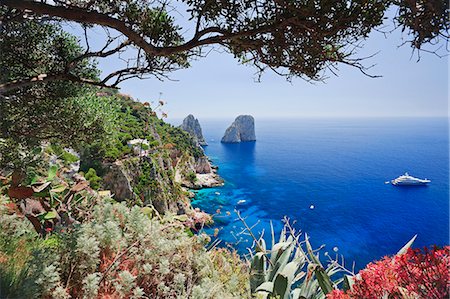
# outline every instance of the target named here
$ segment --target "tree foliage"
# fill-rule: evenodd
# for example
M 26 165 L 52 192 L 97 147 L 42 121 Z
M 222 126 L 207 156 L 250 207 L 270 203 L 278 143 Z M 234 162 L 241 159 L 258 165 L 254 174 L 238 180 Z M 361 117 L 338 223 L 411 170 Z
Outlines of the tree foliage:
M 115 115 L 116 105 L 110 97 L 100 97 L 94 88 L 83 86 L 76 83 L 59 81 L 42 82 L 38 80 L 36 84 L 25 86 L 7 93 L 0 100 L 0 146 L 1 150 L 0 161 L 3 166 L 14 168 L 27 164 L 33 160 L 35 155 L 26 156 L 33 153 L 32 149 L 39 146 L 43 141 L 56 142 L 62 146 L 78 147 L 98 139 L 103 140 L 112 134 L 115 123 Z M 44 74 L 51 73 L 56 74 L 65 73 L 63 61 L 70 61 L 79 56 L 82 50 L 76 38 L 63 31 L 59 24 L 34 20 L 22 20 L 9 20 L 2 23 L 3 28 L 0 32 L 0 80 L 4 82 L 10 80 L 14 81 L 37 73 Z M 73 66 L 70 70 L 70 76 L 86 78 L 85 80 L 95 80 L 98 72 L 94 64 L 86 58 Z
M 424 45 L 438 43 L 440 38 L 447 42 L 449 37 L 448 2 L 439 0 L 355 0 L 351 1 L 309 0 L 218 1 L 190 0 L 170 1 L 162 0 L 92 1 L 78 0 L 72 1 L 62 0 L 48 1 L 18 0 L 3 0 L 2 22 L 31 18 L 40 20 L 69 21 L 81 24 L 84 33 L 80 38 L 85 39 L 85 50 L 80 56 L 61 62 L 65 71 L 58 77 L 51 72 L 42 80 L 55 80 L 66 79 L 83 82 L 91 81 L 83 76 L 74 77 L 70 70 L 87 58 L 103 58 L 113 56 L 122 58 L 122 65 L 99 80 L 94 84 L 114 86 L 127 79 L 137 77 L 142 78 L 150 75 L 162 78 L 176 69 L 188 67 L 191 60 L 203 56 L 209 47 L 216 45 L 224 48 L 244 63 L 254 65 L 260 73 L 268 68 L 289 78 L 300 77 L 309 80 L 323 80 L 326 69 L 334 73 L 340 63 L 356 67 L 366 73 L 366 69 L 357 53 L 362 41 L 375 29 L 379 30 L 388 10 L 392 8 L 396 11 L 393 21 L 394 27 L 408 32 L 413 49 L 422 49 Z M 105 30 L 104 47 L 99 50 L 89 46 L 92 39 L 89 32 L 95 25 L 102 26 Z M 30 83 L 32 79 L 42 74 L 37 68 L 34 73 L 15 82 L 0 82 L 0 92 Z M 128 55 L 122 55 L 126 50 Z

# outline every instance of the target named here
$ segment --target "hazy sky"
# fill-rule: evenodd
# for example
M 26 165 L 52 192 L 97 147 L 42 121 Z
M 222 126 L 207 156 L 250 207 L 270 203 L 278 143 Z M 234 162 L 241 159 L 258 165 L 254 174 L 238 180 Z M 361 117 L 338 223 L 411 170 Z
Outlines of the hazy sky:
M 375 57 L 366 61 L 366 65 L 377 64 L 369 73 L 384 76 L 374 79 L 363 75 L 359 70 L 343 65 L 339 67 L 339 77 L 330 74 L 330 78 L 324 83 L 311 84 L 296 78 L 290 83 L 270 72 L 264 74 L 260 83 L 255 82 L 255 69 L 241 65 L 229 54 L 222 52 L 211 52 L 208 57 L 193 62 L 191 68 L 172 73 L 170 77 L 177 82 L 152 79 L 144 80 L 134 79 L 120 84 L 121 91 L 143 101 L 157 100 L 160 92 L 167 104 L 164 108 L 170 119 L 181 118 L 191 113 L 200 118 L 232 118 L 240 114 L 251 114 L 257 117 L 315 117 L 422 116 L 448 116 L 448 58 L 439 58 L 434 55 L 422 53 L 420 62 L 416 62 L 418 56 L 411 57 L 412 50 L 408 45 L 398 48 L 402 41 L 401 32 L 398 30 L 386 38 L 380 33 L 374 32 L 366 42 L 361 57 L 380 51 Z M 100 68 L 109 69 L 111 65 L 100 63 Z

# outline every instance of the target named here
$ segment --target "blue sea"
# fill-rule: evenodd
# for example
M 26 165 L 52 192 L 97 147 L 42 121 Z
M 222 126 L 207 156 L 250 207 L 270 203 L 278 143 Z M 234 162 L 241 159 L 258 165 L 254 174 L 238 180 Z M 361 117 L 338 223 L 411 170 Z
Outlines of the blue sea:
M 295 222 L 294 227 L 309 235 L 313 247 L 326 246 L 320 251 L 335 256 L 335 250 L 345 258 L 346 267 L 351 268 L 353 261 L 357 270 L 365 267 L 367 263 L 395 253 L 417 233 L 416 247 L 449 244 L 449 143 L 448 120 L 444 118 L 385 118 L 355 119 L 286 119 L 282 120 L 256 119 L 256 129 L 257 141 L 237 144 L 221 144 L 220 140 L 226 128 L 233 120 L 200 120 L 204 135 L 209 145 L 205 147 L 205 152 L 219 168 L 219 174 L 225 181 L 225 186 L 197 191 L 192 205 L 215 215 L 215 225 L 206 230 L 211 233 L 218 227 L 222 246 L 232 246 L 244 254 L 253 243 L 249 237 L 240 233 L 242 226 L 233 210 L 239 210 L 249 225 L 257 224 L 254 228 L 255 235 L 265 231 L 264 237 L 270 241 L 270 221 L 278 233 L 282 227 L 282 219 L 286 217 Z M 431 185 L 424 187 L 397 187 L 384 183 L 406 172 L 416 177 L 432 179 Z

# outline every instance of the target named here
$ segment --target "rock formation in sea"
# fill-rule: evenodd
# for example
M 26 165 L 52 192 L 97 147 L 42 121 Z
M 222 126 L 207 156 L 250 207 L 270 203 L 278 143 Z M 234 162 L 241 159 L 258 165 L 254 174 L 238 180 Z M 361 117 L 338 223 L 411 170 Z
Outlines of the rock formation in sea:
M 207 144 L 202 134 L 202 130 L 198 120 L 191 114 L 189 114 L 183 121 L 183 122 L 180 127 L 185 131 L 191 134 L 195 139 L 199 145 L 206 146 Z
M 221 142 L 226 143 L 235 143 L 249 141 L 256 141 L 255 131 L 254 118 L 250 115 L 239 115 L 235 120 L 226 130 Z

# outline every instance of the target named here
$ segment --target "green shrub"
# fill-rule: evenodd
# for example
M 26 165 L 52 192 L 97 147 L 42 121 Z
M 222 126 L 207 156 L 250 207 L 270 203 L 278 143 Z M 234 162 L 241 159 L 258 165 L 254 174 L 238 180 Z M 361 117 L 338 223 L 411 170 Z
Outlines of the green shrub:
M 50 154 L 55 154 L 59 159 L 63 160 L 66 165 L 79 161 L 79 159 L 77 156 L 70 153 L 66 150 L 60 146 L 56 145 L 51 145 L 46 148 L 46 152 Z
M 195 183 L 198 180 L 195 172 L 190 172 L 187 174 L 187 178 L 191 183 Z
M 141 143 L 140 146 L 142 150 L 148 150 L 149 149 L 149 145 L 145 144 L 146 143 Z
M 84 175 L 87 181 L 88 180 L 90 183 L 90 187 L 95 190 L 97 190 L 100 188 L 100 184 L 102 180 L 99 176 L 97 176 L 96 170 L 92 168 L 91 167 L 85 175 Z

